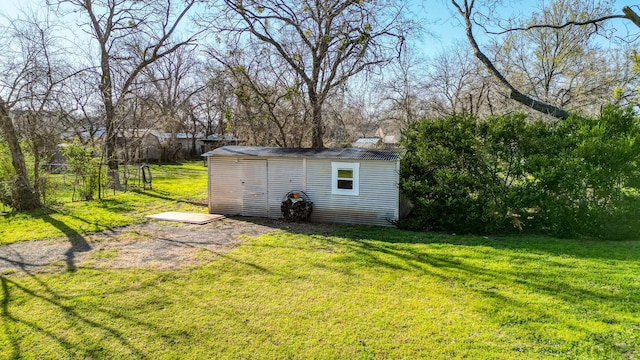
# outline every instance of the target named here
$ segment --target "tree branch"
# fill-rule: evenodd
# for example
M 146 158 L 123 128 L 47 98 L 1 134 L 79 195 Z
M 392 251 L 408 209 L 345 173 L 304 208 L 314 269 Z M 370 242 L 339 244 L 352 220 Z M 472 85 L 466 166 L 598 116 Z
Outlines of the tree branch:
M 562 29 L 571 26 L 580 26 L 593 25 L 597 27 L 603 22 L 614 19 L 627 19 L 633 22 L 636 26 L 640 27 L 640 16 L 628 6 L 624 6 L 622 10 L 624 14 L 609 15 L 583 21 L 570 21 L 560 25 L 546 24 L 537 24 L 525 27 L 519 27 L 507 29 L 498 32 L 486 31 L 488 34 L 497 35 L 503 35 L 510 32 L 519 31 L 529 31 L 529 30 L 545 28 L 550 29 Z
M 630 7 L 626 6 L 624 6 L 622 10 L 625 15 L 625 17 L 633 22 L 636 26 L 640 27 L 640 16 L 637 15 Z
M 527 31 L 535 29 L 545 28 L 550 29 L 562 29 L 571 26 L 578 26 L 593 25 L 598 26 L 602 22 L 613 19 L 623 18 L 630 18 L 625 15 L 610 15 L 602 17 L 596 19 L 592 19 L 585 21 L 570 21 L 566 23 L 560 25 L 544 24 L 537 24 L 525 27 L 519 27 L 507 29 L 503 31 L 495 32 L 491 31 L 487 31 L 488 34 L 495 35 L 502 35 L 510 32 L 519 31 Z M 638 20 L 640 25 L 640 17 Z
M 569 117 L 569 113 L 565 110 L 544 102 L 535 99 L 524 94 L 515 88 L 494 65 L 490 59 L 482 52 L 473 34 L 472 29 L 471 13 L 473 10 L 474 1 L 469 2 L 464 0 L 464 8 L 454 0 L 450 0 L 464 20 L 466 28 L 466 34 L 469 42 L 473 49 L 475 55 L 487 68 L 492 75 L 504 86 L 510 90 L 509 98 L 518 102 L 521 104 L 540 112 L 560 119 L 565 119 Z

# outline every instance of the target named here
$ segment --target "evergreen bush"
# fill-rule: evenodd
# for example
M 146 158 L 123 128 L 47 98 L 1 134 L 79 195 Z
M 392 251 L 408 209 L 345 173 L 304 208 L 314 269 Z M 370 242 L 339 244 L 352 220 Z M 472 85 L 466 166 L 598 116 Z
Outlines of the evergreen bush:
M 482 233 L 521 231 L 543 232 L 561 236 L 579 235 L 600 236 L 628 233 L 629 223 L 619 224 L 623 219 L 636 222 L 631 214 L 638 208 L 637 189 L 640 185 L 638 162 L 640 155 L 640 125 L 632 110 L 607 105 L 598 118 L 574 116 L 563 122 L 551 123 L 529 119 L 523 114 L 492 117 L 483 122 L 470 115 L 462 114 L 436 119 L 425 119 L 410 127 L 403 135 L 403 143 L 407 151 L 401 163 L 401 193 L 412 201 L 414 208 L 409 217 L 399 221 L 398 226 L 411 229 Z M 628 231 L 615 231 L 610 224 L 617 224 Z

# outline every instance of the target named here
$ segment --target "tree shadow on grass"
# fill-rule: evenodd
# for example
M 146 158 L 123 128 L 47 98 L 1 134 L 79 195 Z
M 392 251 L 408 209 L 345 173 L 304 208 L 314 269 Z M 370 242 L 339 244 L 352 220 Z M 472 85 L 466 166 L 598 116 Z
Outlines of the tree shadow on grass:
M 579 288 L 563 282 L 564 276 L 574 267 L 579 268 L 583 266 L 582 262 L 604 264 L 604 269 L 609 269 L 609 265 L 616 265 L 616 261 L 630 261 L 640 267 L 640 242 L 601 241 L 560 239 L 540 237 L 529 238 L 524 236 L 505 238 L 493 238 L 477 236 L 456 236 L 432 233 L 419 233 L 373 226 L 330 225 L 323 224 L 313 225 L 305 224 L 301 226 L 292 223 L 270 221 L 263 224 L 288 231 L 314 237 L 327 244 L 346 247 L 351 255 L 342 256 L 341 261 L 355 261 L 377 265 L 396 270 L 416 270 L 428 268 L 445 270 L 451 274 L 465 274 L 464 277 L 475 276 L 483 276 L 497 280 L 506 279 L 528 285 L 534 290 L 560 296 L 567 300 L 577 297 L 595 298 L 614 301 L 619 299 L 619 295 L 600 293 L 588 288 Z M 509 269 L 497 270 L 477 265 L 483 261 L 489 261 L 495 256 L 509 257 Z M 469 250 L 462 253 L 440 250 L 445 247 Z M 523 266 L 515 266 L 514 262 L 520 262 Z M 550 278 L 558 273 L 559 278 Z M 544 278 L 545 273 L 549 275 L 548 279 Z M 537 277 L 543 280 L 537 281 Z
M 82 252 L 90 251 L 92 248 L 83 235 L 73 228 L 68 225 L 64 222 L 53 217 L 51 215 L 56 213 L 56 210 L 46 209 L 42 209 L 30 214 L 32 218 L 41 220 L 51 225 L 63 234 L 69 242 L 69 246 L 68 250 L 64 252 L 65 261 L 68 271 L 75 271 L 77 267 L 75 262 L 76 254 Z M 16 261 L 15 259 L 1 258 L 3 260 L 18 266 L 25 272 L 26 267 L 33 266 L 39 266 L 43 264 L 30 264 L 26 262 Z M 64 215 L 78 220 L 88 224 L 94 225 L 85 219 L 69 214 Z
M 147 357 L 145 353 L 130 342 L 125 333 L 112 326 L 100 323 L 84 315 L 72 305 L 64 304 L 72 298 L 57 293 L 31 272 L 24 272 L 39 285 L 40 289 L 35 286 L 29 287 L 18 279 L 12 279 L 7 276 L 0 275 L 0 317 L 5 335 L 11 345 L 11 358 L 33 357 L 39 355 L 31 353 L 21 354 L 21 348 L 29 348 L 27 343 L 21 346 L 20 338 L 22 338 L 19 327 L 25 327 L 34 332 L 41 334 L 57 343 L 72 354 L 77 353 L 77 351 L 84 352 L 86 356 L 92 357 L 99 354 L 92 354 L 93 348 L 103 351 L 104 347 L 100 344 L 87 344 L 86 340 L 75 343 L 66 337 L 64 332 L 55 331 L 40 323 L 41 321 L 29 319 L 24 315 L 18 315 L 19 311 L 13 311 L 11 304 L 15 308 L 23 304 L 24 300 L 14 300 L 15 295 L 19 292 L 37 301 L 52 307 L 64 317 L 68 318 L 70 322 L 77 324 L 72 328 L 81 333 L 80 324 L 92 329 L 102 331 L 126 348 L 128 352 L 136 358 L 143 359 Z M 149 327 L 154 326 L 134 319 L 127 318 L 114 310 L 108 311 L 104 309 L 93 309 L 92 312 L 104 312 L 114 317 L 122 318 Z
M 40 264 L 29 264 L 23 261 L 12 261 L 20 268 L 21 272 L 34 281 L 35 285 L 27 285 L 29 281 L 22 281 L 21 277 L 13 278 L 9 275 L 0 275 L 0 321 L 4 335 L 11 347 L 10 358 L 34 357 L 40 354 L 29 352 L 30 344 L 23 342 L 20 328 L 27 328 L 29 332 L 40 334 L 58 344 L 69 352 L 66 356 L 97 358 L 113 356 L 101 342 L 113 339 L 127 350 L 123 352 L 136 358 L 143 359 L 148 357 L 144 352 L 130 341 L 127 333 L 103 321 L 94 320 L 97 314 L 105 314 L 97 318 L 116 319 L 149 329 L 160 335 L 166 330 L 154 324 L 128 315 L 119 309 L 107 304 L 95 306 L 90 309 L 79 307 L 74 304 L 78 294 L 71 296 L 60 294 L 28 269 Z M 34 301 L 54 308 L 59 317 L 75 325 L 63 331 L 56 331 L 46 324 L 50 318 L 39 318 L 36 311 L 34 318 L 15 310 L 24 306 L 25 296 Z M 50 223 L 66 234 L 72 245 L 64 255 L 68 271 L 76 271 L 75 253 L 92 249 L 85 238 L 62 222 L 49 217 Z M 75 340 L 64 332 L 74 332 L 78 334 L 90 334 L 96 331 L 107 334 L 96 341 L 82 335 L 83 339 Z M 99 292 L 102 296 L 122 293 L 123 295 L 132 289 L 125 287 L 108 292 Z M 144 288 L 154 286 L 154 281 L 149 281 L 141 286 L 136 286 L 135 291 L 140 291 Z M 161 274 L 156 278 L 162 280 L 165 276 Z
M 48 213 L 41 216 L 44 221 L 50 224 L 60 231 L 66 236 L 70 243 L 69 249 L 64 253 L 66 266 L 68 271 L 76 271 L 77 267 L 75 261 L 76 253 L 90 251 L 92 248 L 85 238 L 85 237 L 63 222 L 52 217 Z
M 48 329 L 44 326 L 35 321 L 20 317 L 12 312 L 10 306 L 12 302 L 12 290 L 21 292 L 28 296 L 51 305 L 75 322 L 80 322 L 92 328 L 105 331 L 120 342 L 124 346 L 137 358 L 146 358 L 145 354 L 130 343 L 123 333 L 114 328 L 97 322 L 81 314 L 72 306 L 63 304 L 65 297 L 57 293 L 44 282 L 27 269 L 34 264 L 17 261 L 12 261 L 22 272 L 30 277 L 40 285 L 41 289 L 30 288 L 23 284 L 6 276 L 0 275 L 0 316 L 2 320 L 4 333 L 11 345 L 11 358 L 20 358 L 24 355 L 21 353 L 20 336 L 16 336 L 12 326 L 24 326 L 53 340 L 69 351 L 73 351 L 76 346 L 62 335 Z M 90 251 L 92 247 L 81 234 L 61 221 L 51 217 L 49 213 L 42 213 L 39 217 L 65 234 L 70 243 L 69 249 L 64 252 L 66 269 L 74 273 L 77 269 L 76 260 L 76 253 Z M 34 354 L 24 354 L 29 356 Z
M 591 341 L 605 347 L 607 354 L 618 351 L 627 352 L 634 349 L 637 341 L 632 338 L 624 338 L 637 318 L 630 315 L 640 311 L 640 303 L 634 301 L 640 294 L 637 281 L 628 280 L 640 269 L 640 242 L 602 241 L 519 236 L 500 238 L 421 233 L 371 226 L 330 225 L 322 224 L 297 224 L 270 220 L 246 219 L 254 222 L 292 233 L 308 236 L 309 243 L 297 242 L 297 246 L 313 251 L 336 250 L 314 266 L 334 272 L 340 272 L 348 276 L 362 276 L 363 269 L 380 269 L 410 276 L 422 276 L 435 278 L 453 291 L 468 294 L 476 311 L 483 313 L 486 319 L 501 328 L 516 328 L 518 335 L 545 341 L 545 335 L 536 333 L 542 326 L 551 326 L 576 334 L 574 340 L 557 340 L 554 351 L 575 345 L 588 349 Z M 582 335 L 594 333 L 590 327 L 595 322 L 601 323 L 600 335 L 580 340 Z M 555 306 L 565 310 L 558 311 Z
M 108 198 L 106 199 L 101 199 L 94 202 L 94 206 L 110 212 L 114 212 L 119 214 L 132 212 L 136 210 L 136 204 L 128 200 L 124 200 L 116 198 Z
M 205 207 L 207 206 L 206 202 L 201 202 L 190 200 L 182 199 L 178 197 L 173 197 L 166 195 L 161 194 L 158 190 L 154 190 L 154 192 L 142 191 L 138 191 L 137 194 L 146 196 L 158 199 L 170 201 L 180 203 L 188 204 L 198 206 Z
M 563 239 L 537 235 L 492 236 L 462 235 L 428 232 L 417 232 L 378 226 L 315 223 L 298 223 L 281 220 L 267 219 L 235 216 L 230 218 L 242 221 L 246 221 L 298 234 L 339 237 L 355 241 L 366 240 L 378 241 L 390 244 L 443 244 L 474 247 L 487 247 L 499 250 L 510 250 L 531 254 L 559 256 L 568 256 L 582 259 L 619 260 L 640 260 L 640 239 L 623 241 L 617 240 Z
M 185 240 L 180 240 L 172 239 L 164 237 L 158 237 L 157 240 L 162 241 L 177 247 L 187 247 L 196 250 L 205 251 L 214 256 L 219 257 L 244 266 L 251 268 L 260 272 L 268 274 L 273 274 L 270 270 L 264 267 L 254 263 L 242 260 L 233 256 L 228 255 L 225 251 L 217 251 L 210 249 L 205 246 L 217 243 L 213 238 L 211 242 L 206 242 L 204 243 L 200 241 L 196 242 Z

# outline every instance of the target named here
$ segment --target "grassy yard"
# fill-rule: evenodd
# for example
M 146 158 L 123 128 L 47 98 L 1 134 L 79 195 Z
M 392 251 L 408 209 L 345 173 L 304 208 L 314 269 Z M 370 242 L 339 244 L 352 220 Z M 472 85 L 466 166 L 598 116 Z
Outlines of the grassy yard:
M 0 279 L 0 358 L 230 358 L 333 358 L 354 359 L 419 358 L 469 358 L 473 359 L 550 358 L 640 359 L 640 241 L 602 242 L 523 237 L 500 239 L 412 233 L 391 229 L 339 226 L 328 232 L 309 234 L 278 230 L 272 234 L 248 240 L 246 244 L 201 268 L 169 272 L 142 270 L 81 270 L 59 274 L 4 274 Z
M 207 172 L 201 161 L 188 163 L 171 165 L 152 165 L 153 190 L 134 189 L 126 192 L 109 193 L 104 200 L 87 202 L 85 201 L 71 202 L 70 179 L 63 180 L 61 175 L 54 175 L 53 180 L 57 185 L 58 191 L 53 196 L 56 204 L 45 210 L 28 213 L 0 216 L 0 244 L 26 240 L 51 238 L 74 234 L 84 234 L 145 221 L 144 215 L 165 211 L 183 211 L 206 212 L 207 180 Z
M 597 359 L 640 359 L 640 241 L 591 241 L 528 236 L 499 238 L 418 233 L 375 227 L 353 226 L 303 227 L 294 226 L 249 240 L 205 266 L 177 271 L 80 269 L 54 274 L 16 272 L 0 274 L 0 359 L 34 358 L 43 359 L 107 358 L 158 359 L 272 359 L 276 358 L 357 359 L 537 359 L 552 358 Z M 21 241 L 37 233 L 42 239 L 64 232 L 80 233 L 144 220 L 140 215 L 163 210 L 184 209 L 205 212 L 197 203 L 205 199 L 206 171 L 198 164 L 154 166 L 154 191 L 124 193 L 96 203 L 63 203 L 55 212 L 0 218 L 0 238 L 5 242 Z M 14 234 L 20 227 L 41 228 L 19 236 Z

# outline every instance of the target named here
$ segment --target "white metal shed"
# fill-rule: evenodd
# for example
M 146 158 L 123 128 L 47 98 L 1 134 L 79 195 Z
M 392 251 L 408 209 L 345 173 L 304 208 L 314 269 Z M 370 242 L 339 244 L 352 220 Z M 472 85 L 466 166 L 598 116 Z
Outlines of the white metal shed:
M 276 218 L 282 218 L 280 206 L 285 195 L 290 191 L 303 190 L 314 203 L 310 221 L 323 222 L 334 222 L 391 226 L 391 221 L 399 218 L 399 166 L 400 154 L 398 150 L 382 149 L 332 148 L 320 149 L 280 148 L 238 146 L 225 146 L 203 154 L 208 158 L 209 180 L 209 213 Z

